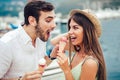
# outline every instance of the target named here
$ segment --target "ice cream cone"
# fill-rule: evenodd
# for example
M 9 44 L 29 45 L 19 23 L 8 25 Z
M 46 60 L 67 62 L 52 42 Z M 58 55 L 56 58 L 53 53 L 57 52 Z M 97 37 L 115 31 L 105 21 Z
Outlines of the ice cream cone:
M 40 70 L 41 72 L 45 72 L 44 71 L 46 64 L 46 60 L 43 58 L 39 60 L 38 66 L 38 70 Z
M 65 37 L 63 37 L 59 43 L 59 52 L 62 53 L 63 52 L 67 42 L 67 38 Z

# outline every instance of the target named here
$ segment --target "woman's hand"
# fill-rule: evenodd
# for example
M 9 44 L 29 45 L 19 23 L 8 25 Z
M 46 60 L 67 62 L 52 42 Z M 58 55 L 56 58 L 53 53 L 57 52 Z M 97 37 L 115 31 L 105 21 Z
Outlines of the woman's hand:
M 65 75 L 65 79 L 68 80 L 74 80 L 73 76 L 71 72 L 71 70 L 69 66 L 68 57 L 64 54 L 66 53 L 60 53 L 60 51 L 57 55 L 57 60 L 59 61 L 57 61 L 59 65 L 63 71 Z
M 59 65 L 64 72 L 68 70 L 69 66 L 68 61 L 68 57 L 64 54 L 66 53 L 58 53 L 57 56 L 57 60 L 59 61 L 57 61 Z

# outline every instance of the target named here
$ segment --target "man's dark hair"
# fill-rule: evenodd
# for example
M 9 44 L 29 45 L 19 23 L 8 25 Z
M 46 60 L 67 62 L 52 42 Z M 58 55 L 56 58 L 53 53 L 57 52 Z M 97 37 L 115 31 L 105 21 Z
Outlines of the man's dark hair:
M 33 16 L 36 20 L 38 24 L 39 18 L 40 14 L 41 16 L 40 11 L 48 12 L 53 10 L 54 8 L 54 7 L 51 3 L 43 1 L 33 1 L 29 2 L 25 7 L 24 10 L 24 22 L 25 20 L 24 24 L 28 25 L 29 24 L 28 17 L 31 16 Z

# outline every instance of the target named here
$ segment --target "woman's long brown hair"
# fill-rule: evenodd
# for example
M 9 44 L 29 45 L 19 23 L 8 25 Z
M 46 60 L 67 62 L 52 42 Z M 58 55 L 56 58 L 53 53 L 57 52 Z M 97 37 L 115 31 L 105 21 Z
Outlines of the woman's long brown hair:
M 91 21 L 85 16 L 84 15 L 79 13 L 74 13 L 76 14 L 73 14 L 70 18 L 68 22 L 68 30 L 70 30 L 70 25 L 69 25 L 72 18 L 77 24 L 78 24 L 82 26 L 83 28 L 83 34 L 84 32 L 83 39 L 83 44 L 85 51 L 84 51 L 87 55 L 91 55 L 95 57 L 98 61 L 99 62 L 99 66 L 97 75 L 97 79 L 100 80 L 106 80 L 106 68 L 104 59 L 102 50 L 99 42 L 95 28 Z M 71 56 L 71 48 L 70 46 L 70 50 L 69 48 L 70 54 L 70 58 Z M 70 41 L 70 45 L 71 46 L 71 43 Z

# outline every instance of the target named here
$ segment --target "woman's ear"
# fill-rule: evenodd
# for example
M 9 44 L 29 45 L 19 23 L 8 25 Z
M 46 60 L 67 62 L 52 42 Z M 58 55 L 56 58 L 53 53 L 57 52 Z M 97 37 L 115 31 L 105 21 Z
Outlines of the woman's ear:
M 31 24 L 29 25 L 36 26 L 37 22 L 36 24 L 36 20 L 33 16 L 29 16 L 28 19 L 29 23 Z

